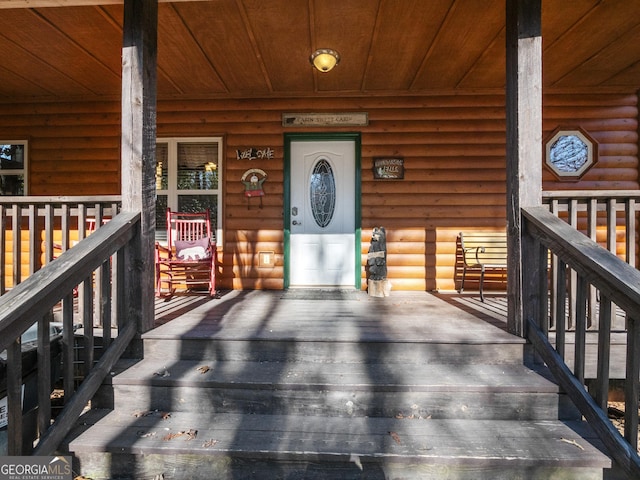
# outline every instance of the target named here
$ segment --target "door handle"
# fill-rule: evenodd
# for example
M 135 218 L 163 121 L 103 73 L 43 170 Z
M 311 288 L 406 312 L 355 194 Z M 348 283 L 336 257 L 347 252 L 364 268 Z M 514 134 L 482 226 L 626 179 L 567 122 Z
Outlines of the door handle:
M 292 225 L 300 225 L 303 223 L 301 222 L 296 221 L 298 220 L 293 220 L 292 223 Z

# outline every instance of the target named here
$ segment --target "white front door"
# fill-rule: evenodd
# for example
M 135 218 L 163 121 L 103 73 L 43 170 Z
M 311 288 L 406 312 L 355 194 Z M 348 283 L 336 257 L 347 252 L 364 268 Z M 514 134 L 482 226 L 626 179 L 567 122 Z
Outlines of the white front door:
M 355 141 L 292 141 L 290 153 L 291 176 L 290 195 L 290 287 L 355 287 L 356 276 L 355 245 L 356 241 L 355 202 Z

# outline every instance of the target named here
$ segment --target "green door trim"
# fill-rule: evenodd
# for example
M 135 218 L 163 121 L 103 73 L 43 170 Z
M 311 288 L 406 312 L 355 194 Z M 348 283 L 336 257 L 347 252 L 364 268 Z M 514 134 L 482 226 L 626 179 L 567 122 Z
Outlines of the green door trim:
M 284 133 L 284 187 L 283 191 L 284 197 L 284 288 L 288 289 L 290 285 L 290 233 L 291 211 L 291 143 L 306 141 L 312 142 L 329 141 L 353 141 L 355 148 L 355 183 L 354 187 L 355 203 L 355 274 L 354 285 L 357 290 L 361 289 L 361 187 L 361 134 L 356 132 L 332 133 L 298 133 Z

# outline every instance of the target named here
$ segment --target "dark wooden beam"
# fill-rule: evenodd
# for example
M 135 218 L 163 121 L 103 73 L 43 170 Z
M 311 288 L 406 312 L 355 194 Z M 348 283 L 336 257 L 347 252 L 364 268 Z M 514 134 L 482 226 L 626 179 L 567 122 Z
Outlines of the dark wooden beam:
M 542 48 L 541 25 L 541 0 L 506 0 L 506 87 L 507 163 L 506 168 L 507 184 L 508 288 L 508 328 L 513 334 L 524 335 L 524 317 L 533 316 L 540 312 L 524 312 L 525 306 L 535 306 L 539 304 L 534 297 L 539 294 L 522 274 L 524 261 L 539 265 L 535 258 L 524 259 L 524 254 L 537 255 L 540 251 L 533 245 L 523 245 L 520 211 L 522 207 L 541 205 L 542 187 Z
M 127 266 L 128 321 L 137 321 L 141 332 L 147 331 L 153 327 L 154 315 L 154 252 L 155 230 L 155 176 L 156 116 L 157 42 L 158 0 L 126 0 L 124 4 L 124 16 L 122 62 L 122 143 L 121 147 L 122 185 L 122 211 L 141 212 L 141 236 L 138 248 L 131 249 L 127 256 Z

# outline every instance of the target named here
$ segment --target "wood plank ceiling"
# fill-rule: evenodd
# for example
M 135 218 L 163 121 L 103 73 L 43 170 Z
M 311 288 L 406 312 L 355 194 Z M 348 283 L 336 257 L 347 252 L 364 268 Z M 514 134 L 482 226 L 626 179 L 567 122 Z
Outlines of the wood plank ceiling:
M 195 2 L 162 3 L 159 8 L 158 85 L 159 97 L 230 97 L 239 98 L 330 95 L 396 95 L 466 91 L 504 90 L 505 76 L 505 0 L 212 0 Z M 49 1 L 0 0 L 0 101 L 119 97 L 120 89 L 120 57 L 122 41 L 122 5 L 83 5 L 45 8 Z M 630 92 L 640 90 L 640 0 L 556 0 L 543 2 L 544 89 L 594 88 Z M 307 58 L 318 46 L 339 50 L 343 61 L 331 73 L 314 72 Z M 92 0 L 76 0 L 84 4 Z

